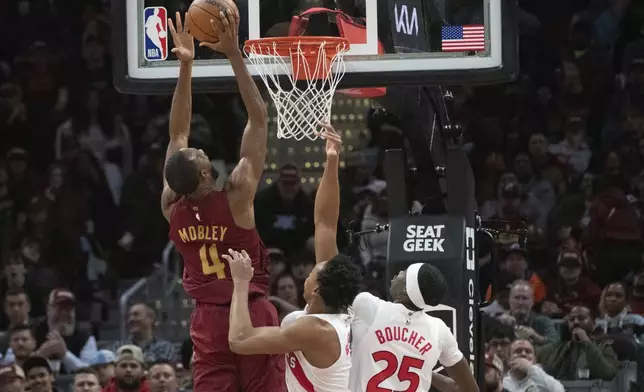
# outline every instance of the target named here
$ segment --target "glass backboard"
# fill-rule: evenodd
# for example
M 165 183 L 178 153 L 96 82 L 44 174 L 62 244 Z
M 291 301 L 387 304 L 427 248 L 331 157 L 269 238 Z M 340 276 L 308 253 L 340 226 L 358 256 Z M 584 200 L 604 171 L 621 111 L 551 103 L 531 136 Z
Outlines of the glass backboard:
M 516 2 L 505 0 L 236 0 L 241 15 L 240 46 L 248 39 L 301 34 L 321 36 L 350 34 L 351 48 L 345 57 L 347 72 L 341 84 L 342 88 L 396 85 L 436 85 L 487 84 L 511 80 L 518 70 L 518 44 L 516 18 Z M 146 24 L 152 18 L 167 15 L 174 18 L 176 11 L 185 12 L 190 4 L 190 0 L 130 0 L 113 2 L 114 22 L 113 36 L 115 85 L 120 91 L 130 93 L 157 94 L 169 93 L 173 90 L 178 72 L 178 63 L 169 51 L 172 47 L 171 37 L 152 42 L 146 34 Z M 236 84 L 232 70 L 225 57 L 206 49 L 198 49 L 193 72 L 195 91 L 211 92 L 236 90 Z M 338 16 L 324 12 L 311 14 L 307 23 L 296 23 L 294 18 L 315 7 L 323 7 L 342 11 L 341 19 L 351 21 L 351 33 L 339 26 Z

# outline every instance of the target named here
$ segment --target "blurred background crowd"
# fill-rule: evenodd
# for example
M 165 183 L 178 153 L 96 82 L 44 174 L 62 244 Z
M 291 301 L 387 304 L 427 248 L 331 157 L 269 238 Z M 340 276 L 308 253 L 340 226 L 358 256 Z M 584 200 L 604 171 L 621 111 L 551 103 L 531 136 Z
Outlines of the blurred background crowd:
M 0 119 L 0 251 L 2 263 L 0 331 L 0 387 L 45 392 L 69 388 L 91 391 L 189 391 L 191 349 L 187 334 L 187 313 L 193 304 L 183 295 L 168 244 L 167 224 L 156 207 L 159 203 L 170 96 L 130 96 L 117 93 L 111 85 L 109 0 L 23 0 L 0 3 Z M 481 269 L 481 295 L 491 304 L 483 309 L 487 354 L 486 391 L 558 390 L 564 382 L 601 379 L 608 390 L 628 390 L 638 362 L 643 365 L 644 321 L 644 4 L 633 0 L 519 0 L 521 74 L 515 82 L 491 87 L 454 87 L 457 118 L 465 125 L 468 151 L 476 179 L 476 196 L 483 221 L 495 229 L 493 239 L 481 234 L 478 250 Z M 255 202 L 257 227 L 271 254 L 272 299 L 282 316 L 303 307 L 302 284 L 314 264 L 312 248 L 314 192 L 322 170 L 319 146 L 313 144 L 281 149 L 272 138 L 265 180 Z M 388 222 L 386 194 L 380 159 L 389 142 L 405 134 L 391 117 L 379 115 L 366 100 L 336 97 L 334 124 L 348 142 L 342 164 L 342 230 L 366 231 Z M 190 144 L 205 150 L 223 175 L 235 164 L 245 112 L 235 94 L 196 95 Z M 368 289 L 383 297 L 387 234 L 381 231 L 350 242 L 342 235 L 338 243 L 363 264 Z M 155 292 L 154 276 L 164 283 Z

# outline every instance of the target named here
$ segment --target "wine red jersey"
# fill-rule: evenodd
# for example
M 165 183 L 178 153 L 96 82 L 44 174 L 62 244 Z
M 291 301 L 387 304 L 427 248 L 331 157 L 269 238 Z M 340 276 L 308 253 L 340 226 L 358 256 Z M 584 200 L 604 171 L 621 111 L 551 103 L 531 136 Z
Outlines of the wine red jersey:
M 184 261 L 183 284 L 185 290 L 195 301 L 217 304 L 230 304 L 233 290 L 233 284 L 228 263 L 221 255 L 228 254 L 228 249 L 246 250 L 251 258 L 254 274 L 250 286 L 250 295 L 269 295 L 269 274 L 267 268 L 269 257 L 256 229 L 246 229 L 238 227 L 235 223 L 229 205 L 227 192 L 223 191 L 214 191 L 199 200 L 189 200 L 184 197 L 175 203 L 170 222 L 170 238 L 182 256 Z

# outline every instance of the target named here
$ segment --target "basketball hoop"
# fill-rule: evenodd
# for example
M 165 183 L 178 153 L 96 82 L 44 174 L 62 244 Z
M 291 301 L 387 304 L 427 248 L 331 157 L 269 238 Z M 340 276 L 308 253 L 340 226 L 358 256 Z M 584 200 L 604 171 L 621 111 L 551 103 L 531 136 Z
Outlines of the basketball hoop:
M 332 101 L 336 89 L 346 70 L 346 66 L 343 56 L 351 45 L 346 38 L 302 36 L 299 37 L 273 37 L 246 41 L 244 51 L 266 85 L 277 110 L 278 138 L 292 138 L 299 141 L 305 137 L 315 141 L 319 122 L 326 122 L 330 120 Z M 282 72 L 286 75 L 288 82 L 279 79 Z M 286 64 L 289 59 L 291 64 Z

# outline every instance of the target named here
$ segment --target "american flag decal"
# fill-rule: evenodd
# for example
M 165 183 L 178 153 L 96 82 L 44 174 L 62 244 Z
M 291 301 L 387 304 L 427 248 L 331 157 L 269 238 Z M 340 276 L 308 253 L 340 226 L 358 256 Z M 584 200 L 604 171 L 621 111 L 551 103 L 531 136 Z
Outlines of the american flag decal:
M 482 25 L 443 25 L 441 31 L 441 36 L 442 52 L 448 52 L 482 51 L 485 50 L 485 27 Z

